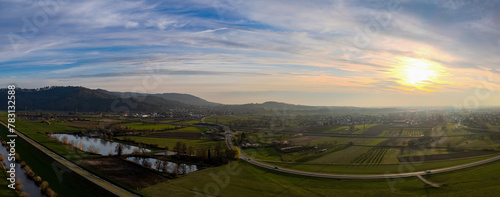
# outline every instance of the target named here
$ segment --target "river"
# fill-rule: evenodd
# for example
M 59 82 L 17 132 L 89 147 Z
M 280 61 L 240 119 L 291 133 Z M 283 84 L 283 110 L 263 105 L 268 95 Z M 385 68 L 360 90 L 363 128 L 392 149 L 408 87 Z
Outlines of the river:
M 41 193 L 41 188 L 37 186 L 35 182 L 31 179 L 30 179 L 25 170 L 21 168 L 21 164 L 16 162 L 15 163 L 15 169 L 16 179 L 20 180 L 22 185 L 22 190 L 27 193 L 32 197 L 45 197 L 45 195 Z M 5 156 L 5 161 L 6 166 L 10 166 L 11 161 L 8 161 L 8 153 L 9 153 L 4 146 L 0 144 L 1 145 L 0 150 L 0 154 Z

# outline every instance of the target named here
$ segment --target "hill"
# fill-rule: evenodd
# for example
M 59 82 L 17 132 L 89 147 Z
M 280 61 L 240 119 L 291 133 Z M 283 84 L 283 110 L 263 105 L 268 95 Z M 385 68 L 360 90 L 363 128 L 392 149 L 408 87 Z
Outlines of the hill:
M 94 90 L 82 87 L 44 87 L 46 88 L 28 89 L 16 89 L 16 110 L 22 110 L 67 111 L 92 112 L 110 112 L 108 111 L 119 112 L 129 111 L 136 112 L 151 112 L 162 111 L 171 108 L 183 107 L 188 108 L 193 106 L 174 101 L 167 100 L 156 96 L 141 96 L 124 98 L 116 94 L 103 90 Z M 0 95 L 7 95 L 7 89 L 0 89 Z M 1 102 L 7 103 L 7 96 L 0 98 Z M 2 105 L 1 109 L 6 111 L 6 105 Z
M 129 92 L 112 92 L 115 94 L 120 95 L 125 97 L 144 96 L 153 96 L 160 97 L 167 100 L 175 101 L 186 104 L 190 105 L 201 106 L 212 106 L 223 105 L 221 104 L 207 101 L 201 98 L 188 94 L 172 93 L 152 94 L 139 93 Z

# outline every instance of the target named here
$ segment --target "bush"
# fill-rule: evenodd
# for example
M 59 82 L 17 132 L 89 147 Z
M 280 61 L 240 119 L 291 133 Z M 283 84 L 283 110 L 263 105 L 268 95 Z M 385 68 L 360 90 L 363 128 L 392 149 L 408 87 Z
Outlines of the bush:
M 48 188 L 46 192 L 46 195 L 50 197 L 56 197 L 57 195 L 56 191 L 55 193 L 51 188 Z
M 19 179 L 18 178 L 15 182 L 15 187 L 17 191 L 21 192 L 23 188 L 21 183 Z
M 34 177 L 33 179 L 37 185 L 40 185 L 42 181 L 42 178 L 39 176 Z
M 29 194 L 25 192 L 22 192 L 18 195 L 21 197 L 30 197 L 30 195 Z
M 35 174 L 32 170 L 28 165 L 25 165 L 24 170 L 25 170 L 27 175 L 31 178 L 33 179 L 35 175 Z
M 47 181 L 43 181 L 41 184 L 41 186 L 40 186 L 42 190 L 42 192 L 46 193 L 47 190 L 49 185 Z

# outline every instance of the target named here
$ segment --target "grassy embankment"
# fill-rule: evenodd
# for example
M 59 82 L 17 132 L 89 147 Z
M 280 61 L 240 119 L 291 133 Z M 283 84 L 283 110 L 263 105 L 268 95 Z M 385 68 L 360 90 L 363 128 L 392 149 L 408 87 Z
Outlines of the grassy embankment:
M 49 183 L 51 188 L 61 196 L 93 196 L 97 195 L 106 196 L 113 196 L 109 192 L 94 184 L 77 174 L 64 167 L 42 152 L 32 146 L 27 142 L 18 137 L 16 140 L 16 153 L 20 154 L 22 160 L 26 162 L 36 174 Z M 48 140 L 45 134 L 39 132 L 51 130 L 42 124 L 38 125 L 37 123 L 29 123 L 20 119 L 16 120 L 16 128 L 23 132 L 23 133 L 41 143 L 45 146 L 59 154 L 73 159 L 90 156 L 80 151 L 76 153 L 72 151 L 65 145 L 49 141 Z M 6 140 L 7 131 L 6 127 L 0 126 L 0 136 Z M 60 128 L 62 127 L 56 126 L 55 128 Z

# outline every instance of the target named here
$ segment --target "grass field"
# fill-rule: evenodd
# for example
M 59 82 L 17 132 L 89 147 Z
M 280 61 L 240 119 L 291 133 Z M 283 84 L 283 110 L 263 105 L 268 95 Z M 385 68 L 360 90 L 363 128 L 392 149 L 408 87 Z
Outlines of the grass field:
M 256 167 L 241 161 L 234 165 L 238 173 L 233 175 L 216 177 L 217 174 L 224 175 L 227 171 L 227 165 L 198 171 L 181 178 L 149 187 L 141 190 L 149 196 L 163 196 L 167 193 L 174 193 L 178 196 L 195 196 L 199 194 L 211 194 L 215 196 L 253 196 L 372 196 L 486 196 L 496 196 L 500 191 L 500 162 L 488 164 L 473 168 L 442 174 L 434 174 L 428 179 L 434 182 L 450 184 L 439 188 L 429 188 L 416 178 L 392 179 L 366 180 L 342 180 L 308 177 L 286 174 L 267 169 Z M 219 178 L 217 182 L 213 177 Z
M 285 174 L 266 169 L 259 168 L 240 161 L 231 165 L 235 168 L 229 172 L 237 171 L 233 175 L 229 175 L 227 165 L 215 168 L 212 168 L 192 173 L 188 176 L 143 189 L 142 191 L 149 196 L 163 196 L 167 193 L 174 193 L 178 196 L 194 196 L 201 193 L 210 196 L 295 196 L 364 196 L 368 195 L 379 196 L 404 196 L 413 194 L 424 195 L 423 185 L 416 179 L 410 179 L 399 184 L 400 187 L 407 188 L 407 190 L 398 189 L 393 193 L 385 180 L 362 181 L 350 180 L 341 180 L 307 177 L 295 175 Z M 216 181 L 214 178 L 217 174 L 222 175 L 228 174 L 228 176 L 220 177 L 215 177 L 221 180 Z
M 367 124 L 365 125 L 355 125 L 354 131 L 351 133 L 350 128 L 350 126 L 345 126 L 335 127 L 325 130 L 319 132 L 323 133 L 327 133 L 342 134 L 363 134 L 363 132 L 366 130 L 378 124 Z
M 384 158 L 382 159 L 381 163 L 384 164 L 390 164 L 399 163 L 398 157 L 400 153 L 400 149 L 396 148 L 390 148 L 386 153 Z
M 261 160 L 277 161 L 281 161 L 281 156 L 280 158 L 281 153 L 274 148 L 272 147 L 267 147 L 263 148 L 250 148 L 241 150 L 245 153 L 245 154 L 251 158 Z
M 198 120 L 190 120 L 188 121 L 184 121 L 181 123 L 186 124 L 193 124 L 201 122 Z
M 381 142 L 387 140 L 387 138 L 366 138 L 358 137 L 354 138 L 340 137 L 318 137 L 316 138 L 311 138 L 311 140 L 302 142 L 302 144 L 310 143 L 312 145 L 322 144 L 326 143 L 337 144 L 347 144 L 351 142 L 356 145 L 376 145 Z
M 187 146 L 199 147 L 202 146 L 209 146 L 214 147 L 218 144 L 223 142 L 221 141 L 202 140 L 194 139 L 186 139 L 164 138 L 142 137 L 138 136 L 128 136 L 124 137 L 118 137 L 118 139 L 122 140 L 125 138 L 129 138 L 137 142 L 140 142 L 145 144 L 149 144 L 153 145 L 156 144 L 160 147 L 163 148 L 166 146 L 170 148 L 168 149 L 172 149 L 176 144 L 176 143 L 180 141 L 186 143 Z
M 357 165 L 347 164 L 343 165 L 321 164 L 317 164 L 309 162 L 305 163 L 291 163 L 271 162 L 267 162 L 269 164 L 291 169 L 304 171 L 325 173 L 340 174 L 373 174 L 396 173 L 409 172 L 424 171 L 430 169 L 435 169 L 449 167 L 474 162 L 493 157 L 494 156 L 488 155 L 490 156 L 483 156 L 471 158 L 463 159 L 457 159 L 445 161 L 437 161 L 421 163 L 401 164 L 391 164 L 369 165 Z
M 209 129 L 201 127 L 185 127 L 183 128 L 174 130 L 170 130 L 167 132 L 187 132 L 200 133 L 206 131 L 210 130 Z
M 121 124 L 121 126 L 124 126 L 132 129 L 139 130 L 156 130 L 158 131 L 168 129 L 173 129 L 177 127 L 175 125 L 167 124 L 156 124 L 150 123 L 132 122 L 134 123 L 129 123 Z
M 412 151 L 410 152 L 406 151 L 399 155 L 399 156 L 404 157 L 415 156 L 428 155 L 445 154 L 451 153 L 445 148 L 430 148 L 432 149 L 427 149 L 416 151 Z
M 29 165 L 36 175 L 40 176 L 49 183 L 51 188 L 61 196 L 93 196 L 97 195 L 104 196 L 112 196 L 110 193 L 77 174 L 60 165 L 51 158 L 32 146 L 21 138 L 16 138 L 16 152 L 20 155 L 22 160 L 26 162 L 27 165 Z M 75 153 L 74 151 L 70 151 L 67 146 L 59 143 L 49 142 L 44 134 L 38 134 L 34 128 L 25 127 L 32 124 L 25 124 L 21 121 L 17 121 L 16 128 L 23 128 L 22 132 L 27 135 L 38 140 L 43 143 L 42 144 L 60 154 L 73 159 L 90 156 L 88 154 L 81 152 Z M 6 140 L 7 129 L 0 125 L 0 136 Z

